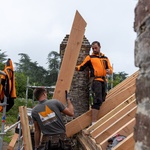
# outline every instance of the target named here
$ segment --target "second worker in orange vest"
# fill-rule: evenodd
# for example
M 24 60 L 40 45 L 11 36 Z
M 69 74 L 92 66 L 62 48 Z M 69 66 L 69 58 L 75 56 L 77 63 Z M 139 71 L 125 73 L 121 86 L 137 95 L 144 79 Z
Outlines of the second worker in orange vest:
M 86 68 L 88 67 L 89 69 L 89 73 L 91 78 L 93 78 L 91 86 L 91 88 L 93 99 L 93 103 L 91 107 L 92 109 L 92 124 L 93 124 L 97 121 L 98 117 L 98 114 L 100 107 L 105 100 L 106 95 L 106 91 L 105 80 L 106 74 L 110 74 L 109 75 L 113 73 L 113 70 L 109 60 L 105 55 L 100 52 L 101 46 L 99 42 L 98 41 L 94 41 L 91 45 L 93 51 L 92 55 L 88 55 L 80 65 L 76 66 L 76 71 L 82 71 Z

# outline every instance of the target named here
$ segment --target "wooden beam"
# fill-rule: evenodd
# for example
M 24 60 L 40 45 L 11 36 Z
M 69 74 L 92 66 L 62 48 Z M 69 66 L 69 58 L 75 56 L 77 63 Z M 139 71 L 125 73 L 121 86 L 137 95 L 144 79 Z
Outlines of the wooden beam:
M 31 135 L 30 135 L 29 120 L 28 119 L 26 106 L 20 106 L 19 109 L 20 116 L 20 120 L 22 131 L 23 138 L 24 148 L 26 150 L 32 150 Z
M 130 105 L 134 106 L 136 105 L 135 102 L 135 94 L 134 94 L 127 99 L 125 100 L 127 101 L 125 101 L 120 104 L 115 108 L 109 112 L 97 121 L 95 124 L 84 130 L 83 129 L 83 133 L 85 130 L 86 134 L 91 134 L 92 138 L 94 136 L 90 133 L 96 132 L 94 131 L 97 130 L 103 123 L 104 125 L 104 122 L 108 121 L 110 118 L 118 113 L 123 109 L 124 109 Z
M 94 143 L 92 144 L 97 146 L 95 147 L 99 147 L 99 149 L 106 150 L 107 142 L 108 139 L 119 133 L 119 134 L 127 136 L 131 133 L 133 132 L 133 128 L 135 123 L 135 118 L 134 118 L 136 111 L 135 94 L 135 85 L 138 72 L 136 72 L 130 77 L 129 77 L 121 83 L 115 88 L 112 89 L 111 92 L 108 93 L 106 100 L 103 104 L 99 113 L 99 115 L 100 119 L 97 121 L 95 125 L 88 127 L 90 128 L 84 129 L 86 130 L 86 134 L 90 132 L 90 136 L 87 136 L 86 140 L 89 144 L 90 138 L 92 142 L 94 137 L 95 139 L 99 134 L 101 132 L 104 130 L 109 134 L 107 135 L 109 136 L 105 137 L 102 135 L 101 134 L 102 138 L 100 145 L 99 143 L 95 141 L 95 144 Z M 111 111 L 105 112 L 110 106 L 111 108 L 112 106 Z M 82 117 L 84 117 L 84 113 L 80 118 L 82 121 Z M 131 145 L 132 148 L 133 143 L 131 143 L 127 145 Z M 116 130 L 113 126 L 114 126 L 117 125 L 116 128 L 117 126 Z M 129 111 L 130 111 L 128 114 L 126 113 Z M 84 130 L 81 132 L 84 133 Z M 115 105 L 115 107 L 113 106 L 111 105 Z M 125 149 L 129 149 L 131 148 L 127 148 Z M 111 129 L 111 130 L 108 129 L 112 128 Z M 103 130 L 102 128 L 103 125 Z M 124 147 L 123 145 L 122 148 Z M 113 123 L 114 121 L 114 125 Z
M 60 70 L 58 78 L 56 84 L 56 89 L 55 87 L 53 98 L 56 99 L 60 100 L 62 103 L 66 104 L 65 94 L 65 90 L 69 91 L 72 80 L 74 74 L 75 68 L 77 61 L 80 50 L 82 43 L 84 35 L 86 24 L 85 20 L 82 17 L 77 10 L 75 16 L 71 31 L 68 41 L 65 51 L 63 59 Z
M 111 125 L 112 125 L 118 121 L 120 119 L 125 115 L 129 115 L 129 113 L 132 109 L 137 107 L 136 104 L 136 103 L 134 100 L 133 102 L 127 105 L 123 108 L 117 112 L 115 113 L 117 114 L 112 115 L 112 116 L 102 123 L 96 128 L 92 131 L 91 131 L 90 135 L 94 138 L 99 134 L 102 132 Z M 118 128 L 116 124 L 115 124 L 116 128 Z
M 110 96 L 111 98 L 113 94 L 114 95 L 118 93 L 118 92 L 123 90 L 123 89 L 128 87 L 130 85 L 134 83 L 135 83 L 135 81 L 138 75 L 138 71 L 134 73 L 130 76 L 124 80 L 120 83 L 110 90 L 109 91 L 107 96 L 107 100 L 108 100 Z
M 119 143 L 113 148 L 111 149 L 114 150 L 134 150 L 134 146 L 135 142 L 134 140 L 133 133 L 132 133 L 122 141 Z
M 123 126 L 120 128 L 115 132 L 103 141 L 100 143 L 100 145 L 102 149 L 102 150 L 106 150 L 107 145 L 108 143 L 108 139 L 109 139 L 116 135 L 117 134 L 123 135 L 127 137 L 128 136 L 133 132 L 133 129 L 135 125 L 135 118 L 134 118 L 128 122 Z
M 108 138 L 110 136 L 116 131 L 123 126 L 125 125 L 123 124 L 125 124 L 131 120 L 135 117 L 136 110 L 136 106 L 129 111 L 130 112 L 125 113 L 122 117 L 118 118 L 119 119 L 113 122 L 108 127 L 107 125 L 105 129 L 102 127 L 104 130 L 103 130 L 94 137 L 94 138 L 96 142 L 96 143 L 100 143 L 104 140 Z
M 108 113 L 116 107 L 121 103 L 125 101 L 126 101 L 126 99 L 135 93 L 135 81 L 134 79 L 134 84 L 130 85 L 130 83 L 127 83 L 131 86 L 128 86 L 123 90 L 119 92 L 114 96 L 112 98 L 110 97 L 108 101 L 106 98 L 106 100 L 101 107 L 101 108 L 99 112 L 99 118 L 101 118 L 102 117 Z M 89 111 L 78 117 L 74 120 L 70 122 L 67 124 L 66 125 L 66 133 L 69 137 L 77 133 L 82 130 L 86 127 L 88 127 L 91 123 L 91 110 L 89 110 Z M 85 121 L 82 121 L 83 120 Z
M 78 117 L 70 122 L 66 124 L 66 133 L 68 137 L 69 137 L 77 133 L 81 130 L 87 127 L 91 121 L 91 110 L 89 110 L 89 111 Z
M 15 145 L 19 136 L 19 134 L 15 133 L 12 138 L 8 146 L 7 150 L 14 150 Z
M 99 118 L 100 118 L 109 112 L 117 106 L 124 101 L 133 94 L 135 93 L 136 86 L 135 85 L 135 81 L 134 84 L 133 84 L 129 86 L 123 90 L 119 92 L 118 90 L 118 94 L 115 94 L 117 95 L 111 97 L 103 103 L 101 108 L 99 112 Z

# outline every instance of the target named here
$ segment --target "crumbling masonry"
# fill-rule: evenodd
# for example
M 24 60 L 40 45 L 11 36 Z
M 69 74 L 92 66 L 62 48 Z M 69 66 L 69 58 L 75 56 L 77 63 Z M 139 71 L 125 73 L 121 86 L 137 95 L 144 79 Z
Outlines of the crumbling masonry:
M 134 29 L 137 34 L 137 37 L 135 43 L 135 66 L 140 68 L 139 69 L 139 73 L 138 77 L 136 81 L 136 99 L 138 107 L 136 115 L 136 123 L 134 131 L 135 147 L 136 150 L 149 150 L 150 148 L 150 0 L 139 0 L 137 5 L 135 9 L 135 16 Z

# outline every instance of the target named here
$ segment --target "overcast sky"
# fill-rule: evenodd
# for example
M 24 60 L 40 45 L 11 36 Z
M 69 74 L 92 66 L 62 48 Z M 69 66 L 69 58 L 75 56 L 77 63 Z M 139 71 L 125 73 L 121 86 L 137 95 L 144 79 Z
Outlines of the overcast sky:
M 20 58 L 17 54 L 22 53 L 28 54 L 32 61 L 37 61 L 40 66 L 47 68 L 47 57 L 49 52 L 54 51 L 59 52 L 59 47 L 65 36 L 70 33 L 76 10 L 78 10 L 81 15 L 87 23 L 85 34 L 90 43 L 96 40 L 100 41 L 102 47 L 101 50 L 110 60 L 114 68 L 114 72 L 124 72 L 130 75 L 139 69 L 134 66 L 134 42 L 136 38 L 136 34 L 133 29 L 134 17 L 134 10 L 136 5 L 138 1 L 136 0 L 0 0 L 0 48 L 3 52 L 5 51 L 9 58 L 11 58 L 13 62 L 17 62 Z

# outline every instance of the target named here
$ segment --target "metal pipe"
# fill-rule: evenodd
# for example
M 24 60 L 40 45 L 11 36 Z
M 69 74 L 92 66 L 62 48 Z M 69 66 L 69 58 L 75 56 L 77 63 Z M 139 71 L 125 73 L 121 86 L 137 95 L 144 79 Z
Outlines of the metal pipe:
M 0 74 L 5 75 L 6 77 L 6 73 L 0 70 Z
M 6 132 L 13 128 L 14 127 L 18 124 L 20 123 L 20 119 L 19 121 L 9 127 L 8 129 L 4 130 L 4 132 Z

